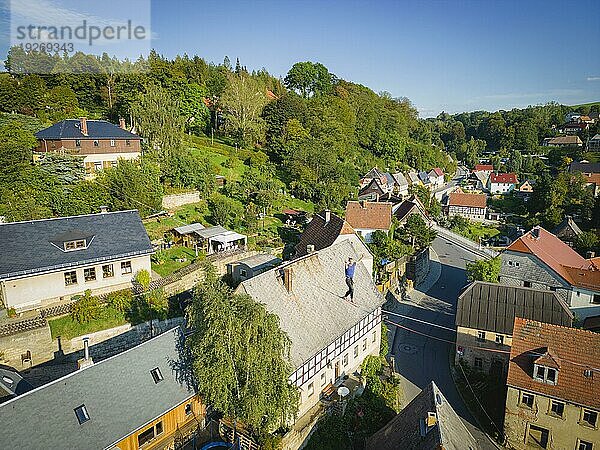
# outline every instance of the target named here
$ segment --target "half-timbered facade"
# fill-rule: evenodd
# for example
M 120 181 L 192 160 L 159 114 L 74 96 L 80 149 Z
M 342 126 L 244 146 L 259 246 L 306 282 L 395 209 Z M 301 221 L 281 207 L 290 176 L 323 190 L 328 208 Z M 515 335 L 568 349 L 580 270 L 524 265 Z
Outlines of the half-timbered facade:
M 350 256 L 357 261 L 362 251 L 363 242 L 344 240 L 319 251 L 314 252 L 244 281 L 238 286 L 237 291 L 249 295 L 279 317 L 281 327 L 291 339 L 291 360 L 295 369 L 289 380 L 298 387 L 300 392 L 300 405 L 298 417 L 302 416 L 319 403 L 323 391 L 341 384 L 345 376 L 357 371 L 367 355 L 378 353 L 382 336 L 380 330 L 382 297 L 375 287 L 370 273 L 363 264 L 357 264 L 354 277 L 354 304 L 341 298 L 347 290 L 344 274 L 344 264 Z
M 454 192 L 449 195 L 448 206 L 448 216 L 453 216 L 458 215 L 473 220 L 482 221 L 486 219 L 487 209 L 487 198 L 485 194 L 478 194 L 458 192 Z

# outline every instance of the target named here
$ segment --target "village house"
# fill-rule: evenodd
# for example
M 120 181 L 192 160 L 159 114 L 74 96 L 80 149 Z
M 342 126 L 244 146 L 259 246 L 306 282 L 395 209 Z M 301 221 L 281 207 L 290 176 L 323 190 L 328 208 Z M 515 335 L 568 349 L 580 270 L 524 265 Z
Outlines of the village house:
M 456 192 L 451 192 L 448 198 L 447 214 L 450 217 L 457 215 L 472 220 L 479 221 L 483 221 L 486 219 L 487 211 L 487 196 L 483 194 Z
M 391 191 L 391 187 L 388 187 L 388 179 L 383 171 L 382 173 L 378 168 L 374 167 L 362 177 L 359 182 L 360 189 L 364 188 L 368 185 L 375 179 L 385 190 L 387 193 L 388 189 Z
M 370 272 L 361 264 L 356 265 L 354 277 L 354 304 L 341 298 L 347 290 L 344 274 L 345 263 L 350 256 L 357 262 L 363 249 L 348 240 L 344 240 L 333 245 L 299 258 L 244 281 L 236 289 L 237 293 L 247 294 L 280 319 L 280 326 L 288 335 L 291 341 L 291 360 L 295 370 L 290 376 L 290 382 L 299 388 L 300 393 L 299 418 L 314 408 L 320 408 L 320 399 L 323 393 L 341 385 L 347 375 L 351 375 L 358 370 L 366 356 L 378 354 L 381 340 L 381 305 L 385 301 L 374 285 Z
M 469 182 L 473 189 L 481 191 L 488 191 L 488 183 L 490 176 L 490 172 L 486 171 L 482 171 L 476 170 L 471 173 L 469 177 Z
M 369 273 L 373 273 L 373 256 L 367 247 L 358 236 L 355 231 L 345 220 L 328 210 L 323 211 L 314 215 L 312 219 L 307 225 L 300 237 L 299 241 L 295 248 L 294 258 L 298 258 L 334 245 L 345 240 L 350 240 L 359 253 L 359 258 Z
M 381 185 L 381 183 L 374 177 L 366 186 L 360 189 L 358 193 L 358 198 L 360 202 L 364 200 L 369 201 L 379 201 L 380 198 L 389 193 L 389 191 Z
M 38 144 L 33 153 L 42 154 L 49 152 L 84 156 L 83 162 L 87 176 L 92 176 L 96 173 L 106 168 L 115 166 L 119 159 L 137 159 L 141 154 L 141 137 L 127 130 L 124 119 L 120 119 L 119 126 L 103 120 L 91 120 L 84 117 L 78 119 L 66 119 L 36 133 Z
M 418 173 L 413 171 L 409 171 L 407 174 L 407 178 L 409 182 L 409 184 L 413 186 L 416 185 L 421 185 L 423 184 L 420 179 Z
M 410 216 L 414 214 L 420 215 L 426 223 L 432 222 L 424 206 L 418 198 L 414 195 L 413 195 L 400 203 L 393 205 L 392 210 L 392 214 L 398 221 L 399 225 L 404 225 Z
M 571 247 L 573 247 L 576 240 L 578 236 L 582 234 L 582 231 L 570 215 L 566 215 L 564 219 L 552 232 L 554 235 Z
M 429 180 L 433 189 L 440 187 L 444 185 L 444 173 L 441 169 L 436 167 L 436 168 L 432 169 L 428 174 Z
M 92 362 L 86 367 L 14 398 L 0 405 L 3 428 L 0 438 L 0 448 L 85 450 L 90 449 L 127 450 L 172 448 L 175 440 L 182 444 L 187 436 L 204 426 L 205 408 L 196 394 L 192 376 L 188 372 L 189 366 L 181 352 L 184 336 L 180 328 L 175 328 L 120 354 L 96 363 Z
M 585 181 L 587 186 L 592 190 L 594 197 L 598 197 L 600 194 L 600 163 L 590 163 L 586 161 L 580 162 L 572 162 L 569 166 L 569 172 L 575 174 L 580 172 Z
M 377 201 L 379 197 L 388 194 L 393 194 L 403 196 L 408 195 L 408 182 L 402 173 L 397 173 L 381 172 L 376 168 L 372 168 L 366 175 L 362 177 L 360 181 L 359 200 L 372 200 Z
M 422 184 L 428 187 L 430 186 L 431 182 L 431 181 L 427 172 L 423 171 L 420 171 L 418 174 L 419 179 Z
M 512 344 L 514 318 L 519 317 L 538 320 L 558 325 L 571 326 L 573 322 L 573 314 L 565 303 L 555 292 L 476 281 L 467 286 L 458 298 L 456 317 L 457 334 L 456 349 L 456 363 L 462 361 L 472 368 L 488 373 L 493 377 L 504 381 L 508 368 L 508 353 Z
M 399 173 L 392 174 L 396 182 L 395 194 L 400 196 L 404 198 L 409 195 L 409 183 L 406 177 L 402 173 L 398 172 Z
M 562 449 L 593 450 L 600 446 L 599 416 L 600 412 L 600 377 L 597 372 L 600 365 L 600 334 L 578 329 L 549 324 L 516 317 L 515 321 L 507 382 L 504 431 L 509 447 L 516 450 L 537 449 Z
M 518 186 L 515 190 L 518 197 L 523 199 L 524 201 L 528 201 L 533 193 L 534 189 L 533 187 L 534 183 L 534 182 L 530 180 L 526 180 Z
M 281 259 L 270 254 L 264 253 L 260 253 L 255 255 L 227 264 L 227 273 L 231 278 L 234 283 L 238 283 L 279 265 L 282 261 Z
M 583 141 L 577 136 L 558 136 L 560 137 L 546 138 L 543 141 L 542 146 L 568 147 L 583 147 Z
M 89 290 L 95 295 L 131 287 L 131 281 L 139 270 L 151 270 L 150 257 L 154 251 L 137 210 L 133 210 L 0 224 L 0 246 L 2 253 L 0 260 L 0 285 L 1 299 L 5 307 L 14 309 L 18 312 L 39 308 L 50 304 L 68 300 Z
M 513 191 L 518 182 L 517 177 L 515 173 L 501 173 L 499 174 L 491 173 L 488 182 L 488 188 L 489 192 L 493 195 L 498 194 L 505 194 Z
M 556 292 L 566 303 L 580 321 L 589 316 L 600 314 L 600 258 L 585 259 L 557 237 L 541 227 L 536 227 L 517 239 L 500 255 L 502 261 L 499 281 L 503 284 L 528 287 Z
M 372 242 L 374 231 L 381 231 L 387 234 L 391 226 L 392 218 L 392 203 L 360 201 L 348 201 L 346 208 L 346 222 L 368 243 Z
M 600 151 L 600 134 L 597 134 L 593 136 L 593 137 L 589 139 L 587 147 L 588 151 Z
M 589 126 L 589 123 L 581 120 L 577 122 L 572 121 L 563 124 L 558 127 L 558 131 L 567 135 L 571 136 L 576 135 L 581 132 L 587 130 Z
M 476 164 L 473 170 L 475 172 L 482 172 L 487 173 L 488 177 L 494 170 L 493 165 L 489 164 Z
M 477 450 L 481 448 L 435 383 L 431 381 L 408 405 L 382 428 L 372 436 L 368 438 L 365 447 L 366 449 L 389 450 L 405 449 L 409 450 Z

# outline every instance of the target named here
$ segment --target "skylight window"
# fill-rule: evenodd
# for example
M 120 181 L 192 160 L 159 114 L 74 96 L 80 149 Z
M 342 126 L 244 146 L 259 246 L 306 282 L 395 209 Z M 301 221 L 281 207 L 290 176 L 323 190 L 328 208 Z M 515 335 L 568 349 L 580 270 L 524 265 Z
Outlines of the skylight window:
M 75 414 L 80 425 L 90 420 L 90 417 L 84 404 L 74 409 Z
M 157 367 L 151 370 L 151 374 L 155 383 L 157 384 L 158 383 L 164 379 L 162 374 L 159 368 Z

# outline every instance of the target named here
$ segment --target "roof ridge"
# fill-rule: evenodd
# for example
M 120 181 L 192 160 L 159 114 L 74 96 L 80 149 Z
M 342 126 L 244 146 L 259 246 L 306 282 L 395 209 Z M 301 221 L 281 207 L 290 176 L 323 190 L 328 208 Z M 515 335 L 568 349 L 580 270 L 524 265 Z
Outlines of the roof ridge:
M 544 322 L 539 321 L 534 319 L 528 319 L 516 316 L 515 317 L 515 322 L 518 320 L 526 323 L 529 322 L 533 322 L 540 325 L 547 327 L 555 327 L 567 330 L 567 332 L 575 332 L 573 333 L 583 332 L 592 336 L 594 336 L 600 339 L 600 334 L 596 332 L 589 330 L 581 328 L 570 327 L 562 325 L 552 324 Z M 513 339 L 517 335 L 513 334 Z
M 34 392 L 36 392 L 73 376 L 84 370 L 90 370 L 108 361 L 130 352 L 153 341 L 165 336 L 168 333 L 173 333 L 174 330 L 179 329 L 183 335 L 180 325 L 174 327 L 169 329 L 162 333 L 136 345 L 122 352 L 120 352 L 105 359 L 99 361 L 90 366 L 77 370 L 50 382 L 37 387 L 18 396 L 12 398 L 7 401 L 0 404 L 0 409 L 10 403 Z
M 57 220 L 63 220 L 82 217 L 87 217 L 91 216 L 112 214 L 123 213 L 139 212 L 139 209 L 132 209 L 128 210 L 112 211 L 93 213 L 87 214 L 83 214 L 71 216 L 53 217 L 41 219 L 36 219 L 20 221 L 12 222 L 0 223 L 0 226 L 6 225 L 17 224 L 29 223 L 46 221 Z

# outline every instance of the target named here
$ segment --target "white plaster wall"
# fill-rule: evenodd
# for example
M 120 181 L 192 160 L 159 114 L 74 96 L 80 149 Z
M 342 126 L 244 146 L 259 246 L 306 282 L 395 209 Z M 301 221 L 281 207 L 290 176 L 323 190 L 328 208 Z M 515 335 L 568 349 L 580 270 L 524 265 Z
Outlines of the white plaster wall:
M 381 338 L 381 327 L 378 323 L 376 326 L 353 344 L 345 351 L 331 361 L 330 367 L 326 367 L 315 373 L 316 374 L 299 387 L 300 399 L 298 418 L 301 417 L 320 401 L 320 395 L 322 391 L 329 383 L 335 384 L 335 364 L 339 361 L 340 373 L 340 380 L 344 375 L 348 375 L 353 373 L 360 369 L 361 364 L 368 355 L 375 355 L 379 354 Z M 314 385 L 314 393 L 310 396 L 308 387 L 312 382 Z M 347 354 L 349 363 L 345 366 L 342 364 L 343 358 Z M 358 356 L 354 358 L 354 347 L 358 345 Z M 367 345 L 366 350 L 363 350 L 363 339 L 367 339 Z M 321 382 L 321 375 L 325 373 L 325 381 Z M 375 339 L 373 342 L 373 334 L 375 334 Z
M 101 294 L 129 287 L 132 279 L 138 271 L 144 269 L 150 272 L 151 268 L 150 261 L 150 255 L 137 256 L 139 257 L 128 258 L 88 265 L 32 276 L 2 282 L 2 288 L 3 297 L 7 307 L 13 307 L 18 311 L 30 310 L 62 299 L 67 300 L 74 295 L 82 294 L 89 288 L 93 294 Z M 77 284 L 65 286 L 64 272 L 77 271 Z M 86 282 L 84 278 L 84 268 L 95 267 L 96 271 L 96 281 Z M 103 278 L 102 265 L 113 264 L 114 277 L 110 278 Z M 125 261 L 131 261 L 132 272 L 128 274 L 121 274 L 121 263 Z

